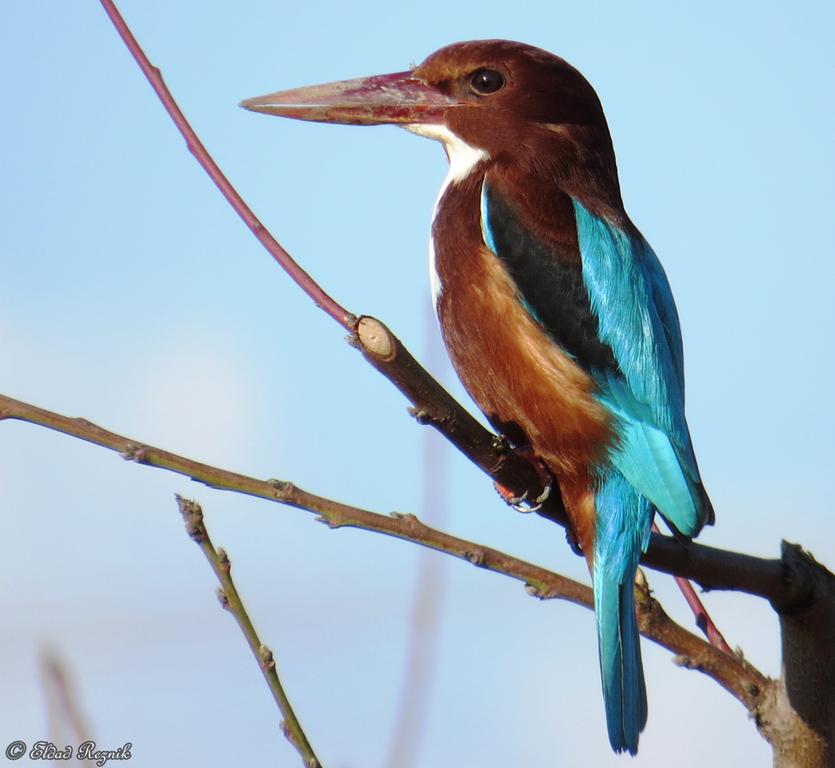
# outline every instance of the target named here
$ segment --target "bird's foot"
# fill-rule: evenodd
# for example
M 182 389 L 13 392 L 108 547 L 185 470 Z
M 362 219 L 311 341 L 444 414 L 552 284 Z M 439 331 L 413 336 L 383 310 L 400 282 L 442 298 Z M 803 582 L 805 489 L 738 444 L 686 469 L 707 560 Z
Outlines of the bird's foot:
M 517 495 L 512 491 L 494 480 L 494 487 L 502 499 L 517 512 L 524 513 L 529 513 L 538 511 L 542 506 L 549 496 L 551 489 L 550 485 L 545 487 L 541 494 L 531 501 L 528 500 L 528 492 L 526 491 L 521 495 Z
M 541 490 L 537 496 L 531 500 L 527 490 L 520 496 L 494 480 L 494 487 L 502 499 L 517 512 L 524 513 L 530 513 L 538 511 L 548 499 L 553 489 L 555 480 L 549 469 L 538 459 L 530 448 L 516 448 L 512 449 L 532 464 L 536 471 L 541 485 Z

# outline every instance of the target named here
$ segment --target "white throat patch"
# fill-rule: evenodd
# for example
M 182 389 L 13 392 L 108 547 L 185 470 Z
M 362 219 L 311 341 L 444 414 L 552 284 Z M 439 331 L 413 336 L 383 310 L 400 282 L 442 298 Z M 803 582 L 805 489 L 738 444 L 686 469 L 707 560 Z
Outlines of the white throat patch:
M 457 136 L 444 125 L 432 124 L 408 124 L 402 127 L 415 134 L 444 143 L 449 162 L 449 171 L 442 185 L 433 208 L 432 219 L 433 226 L 439 204 L 448 187 L 465 179 L 482 160 L 486 160 L 489 156 L 486 150 L 469 145 Z M 435 311 L 442 292 L 442 286 L 437 272 L 433 239 L 430 232 L 429 253 L 430 283 Z
M 408 131 L 420 136 L 441 142 L 445 147 L 450 165 L 448 175 L 444 183 L 443 190 L 451 183 L 460 181 L 467 177 L 476 165 L 481 161 L 488 158 L 488 153 L 483 149 L 471 146 L 458 137 L 444 125 L 432 124 L 408 124 L 403 127 Z

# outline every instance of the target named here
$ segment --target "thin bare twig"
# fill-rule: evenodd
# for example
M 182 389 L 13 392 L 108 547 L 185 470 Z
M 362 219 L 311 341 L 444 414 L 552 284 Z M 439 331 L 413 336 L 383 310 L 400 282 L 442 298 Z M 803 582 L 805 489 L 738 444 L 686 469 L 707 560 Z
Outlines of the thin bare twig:
M 685 600 L 694 616 L 696 624 L 712 645 L 726 653 L 733 653 L 731 648 L 718 628 L 689 580 L 675 574 L 674 579 Z M 651 528 L 654 533 L 661 533 L 657 525 L 654 521 Z
M 314 495 L 286 481 L 274 480 L 263 481 L 198 462 L 127 438 L 101 428 L 84 419 L 73 419 L 0 395 L 0 419 L 17 419 L 52 429 L 118 452 L 125 459 L 179 473 L 213 488 L 241 493 L 277 502 L 315 513 L 331 528 L 351 527 L 376 532 L 422 545 L 467 561 L 481 568 L 505 575 L 522 582 L 531 595 L 544 599 L 558 598 L 589 608 L 593 607 L 592 590 L 587 586 L 505 553 L 428 527 L 413 515 L 396 513 L 383 515 Z M 683 658 L 693 660 L 691 665 L 716 680 L 752 711 L 769 679 L 736 656 L 723 653 L 670 619 L 648 594 L 640 609 L 642 634 Z
M 232 614 L 239 626 L 259 666 L 283 718 L 281 725 L 282 732 L 298 752 L 307 768 L 320 768 L 321 764 L 315 754 L 301 726 L 279 679 L 273 652 L 261 642 L 231 577 L 231 563 L 225 551 L 220 548 L 216 549 L 212 543 L 204 522 L 202 509 L 198 503 L 176 495 L 176 502 L 185 522 L 187 533 L 197 543 L 213 570 L 221 586 L 218 590 L 218 597 L 223 608 Z
M 324 291 L 278 242 L 259 220 L 222 172 L 208 152 L 183 114 L 167 87 L 159 69 L 152 65 L 125 22 L 112 0 L 101 0 L 102 5 L 117 31 L 185 140 L 189 150 L 206 172 L 235 211 L 274 259 L 303 291 L 324 311 L 346 329 L 352 329 L 356 321 L 355 317 Z
M 234 491 L 306 509 L 320 514 L 328 520 L 376 531 L 402 538 L 412 538 L 402 525 L 393 524 L 394 518 L 367 512 L 357 515 L 357 508 L 338 504 L 302 491 L 288 482 L 257 480 L 244 475 L 219 469 L 125 437 L 104 429 L 83 418 L 71 418 L 0 394 L 0 419 L 16 419 L 52 429 L 118 452 L 126 459 L 178 473 L 217 489 Z M 760 558 L 655 535 L 641 563 L 668 573 L 681 575 L 721 588 L 743 591 L 767 598 L 778 604 L 790 605 L 799 600 L 806 590 L 808 580 L 801 574 L 793 574 L 787 579 L 782 561 Z M 338 512 L 343 509 L 352 513 L 351 523 L 342 522 L 347 518 Z

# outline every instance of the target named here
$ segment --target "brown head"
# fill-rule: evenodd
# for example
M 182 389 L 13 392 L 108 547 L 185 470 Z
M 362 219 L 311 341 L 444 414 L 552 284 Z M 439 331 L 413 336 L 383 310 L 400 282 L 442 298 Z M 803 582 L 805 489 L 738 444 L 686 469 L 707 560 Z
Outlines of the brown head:
M 289 90 L 246 100 L 240 104 L 248 110 L 310 121 L 360 125 L 397 124 L 413 132 L 442 141 L 452 161 L 456 140 L 494 163 L 525 167 L 563 179 L 565 189 L 597 187 L 614 207 L 620 207 L 614 156 L 606 122 L 598 97 L 586 79 L 565 60 L 536 47 L 501 39 L 455 43 L 435 52 L 413 70 Z

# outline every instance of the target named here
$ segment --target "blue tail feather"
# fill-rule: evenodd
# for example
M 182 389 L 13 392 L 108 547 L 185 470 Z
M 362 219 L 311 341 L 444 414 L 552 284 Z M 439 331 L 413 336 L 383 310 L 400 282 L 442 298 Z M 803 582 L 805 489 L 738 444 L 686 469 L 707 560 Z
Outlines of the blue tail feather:
M 627 751 L 632 755 L 637 752 L 639 734 L 644 728 L 647 718 L 647 701 L 634 607 L 633 584 L 620 584 L 616 581 L 603 577 L 595 584 L 595 596 L 602 681 L 609 739 L 612 747 L 616 752 Z
M 596 497 L 598 527 L 595 545 L 593 575 L 601 673 L 609 740 L 615 752 L 628 751 L 631 755 L 637 752 L 638 738 L 647 721 L 647 702 L 634 601 L 634 579 L 641 552 L 648 542 L 651 513 L 650 504 L 632 488 L 619 473 L 613 472 L 605 478 Z

